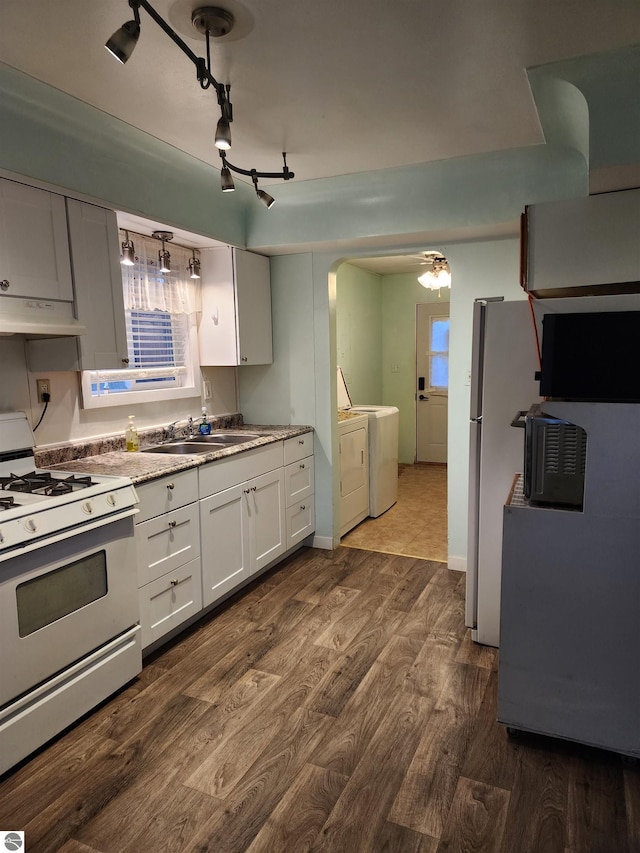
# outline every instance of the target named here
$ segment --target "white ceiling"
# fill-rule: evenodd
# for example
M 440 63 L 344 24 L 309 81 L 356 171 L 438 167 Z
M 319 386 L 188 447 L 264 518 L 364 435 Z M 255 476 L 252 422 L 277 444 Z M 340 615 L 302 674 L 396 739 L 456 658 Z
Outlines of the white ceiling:
M 231 162 L 242 167 L 270 171 L 280 170 L 283 149 L 297 180 L 308 180 L 539 144 L 544 141 L 525 68 L 617 48 L 639 40 L 640 8 L 637 0 L 447 0 L 324 0 L 314 3 L 291 0 L 215 0 L 235 14 L 238 23 L 233 32 L 213 46 L 212 74 L 221 82 L 230 82 L 234 114 Z M 2 0 L 0 7 L 0 60 L 135 126 L 204 161 L 221 165 L 212 137 L 219 113 L 214 92 L 200 90 L 192 64 L 142 9 L 141 37 L 127 65 L 116 62 L 102 46 L 109 36 L 133 14 L 125 0 Z M 191 14 L 204 0 L 155 0 L 154 6 L 198 55 L 204 54 L 204 40 L 191 25 Z

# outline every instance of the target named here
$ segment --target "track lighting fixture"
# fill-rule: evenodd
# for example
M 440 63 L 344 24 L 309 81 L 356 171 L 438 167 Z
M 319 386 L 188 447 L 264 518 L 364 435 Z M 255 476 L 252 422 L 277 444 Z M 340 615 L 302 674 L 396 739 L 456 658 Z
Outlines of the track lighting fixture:
M 135 248 L 132 240 L 130 240 L 128 231 L 125 229 L 125 241 L 121 243 L 122 251 L 121 264 L 125 266 L 133 266 L 135 263 Z
M 200 261 L 196 254 L 196 250 L 194 249 L 190 260 L 188 266 L 191 279 L 200 279 Z
M 107 42 L 106 47 L 121 63 L 125 63 L 131 56 L 140 35 L 140 6 L 144 9 L 155 22 L 195 65 L 197 79 L 202 89 L 213 88 L 216 93 L 220 114 L 215 133 L 214 143 L 223 158 L 223 168 L 221 174 L 222 192 L 231 192 L 235 187 L 229 170 L 251 177 L 258 196 L 269 209 L 275 200 L 263 190 L 258 189 L 257 178 L 270 178 L 288 181 L 296 176 L 287 168 L 286 158 L 281 172 L 262 172 L 255 169 L 245 170 L 228 163 L 224 158 L 224 152 L 231 148 L 231 124 L 233 120 L 233 109 L 230 99 L 230 85 L 219 83 L 211 73 L 210 39 L 225 36 L 233 29 L 234 16 L 223 8 L 211 6 L 198 7 L 192 12 L 191 21 L 196 30 L 205 36 L 206 46 L 206 58 L 198 57 L 150 4 L 147 0 L 128 0 L 135 19 L 127 22 L 115 32 Z
M 287 166 L 286 157 L 286 152 L 282 152 L 284 166 L 281 173 L 258 172 L 256 169 L 246 170 L 236 166 L 229 162 L 224 151 L 218 152 L 223 162 L 223 167 L 221 171 L 221 183 L 223 192 L 233 191 L 234 187 L 231 171 L 240 174 L 251 177 L 257 196 L 269 210 L 275 202 L 275 199 L 265 191 L 258 188 L 258 178 L 282 178 L 287 181 L 294 176 Z
M 418 281 L 423 287 L 433 290 L 451 286 L 451 275 L 449 265 L 447 259 L 438 252 L 425 252 L 425 262 L 427 269 L 418 277 Z
M 170 252 L 166 249 L 165 244 L 173 239 L 173 232 L 167 231 L 152 231 L 152 237 L 161 241 L 162 248 L 158 251 L 159 265 L 159 271 L 162 273 L 167 273 L 171 272 Z

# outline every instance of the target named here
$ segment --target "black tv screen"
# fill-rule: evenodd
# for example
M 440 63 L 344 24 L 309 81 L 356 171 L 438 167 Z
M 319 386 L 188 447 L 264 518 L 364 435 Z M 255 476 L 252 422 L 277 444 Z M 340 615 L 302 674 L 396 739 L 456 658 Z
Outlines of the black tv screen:
M 640 311 L 624 312 L 561 313 L 544 315 L 540 383 L 540 396 L 582 401 L 607 402 L 640 402 Z

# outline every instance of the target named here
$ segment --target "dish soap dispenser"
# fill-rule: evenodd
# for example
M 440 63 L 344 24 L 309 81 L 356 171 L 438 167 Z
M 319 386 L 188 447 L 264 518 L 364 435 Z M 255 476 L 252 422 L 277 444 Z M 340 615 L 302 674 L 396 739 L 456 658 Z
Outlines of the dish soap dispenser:
M 139 441 L 137 429 L 135 422 L 135 415 L 128 415 L 128 422 L 125 434 L 125 443 L 126 451 L 139 451 Z
M 207 412 L 205 406 L 202 409 L 202 415 L 201 422 L 199 425 L 199 433 L 202 435 L 211 435 L 211 426 L 207 419 Z

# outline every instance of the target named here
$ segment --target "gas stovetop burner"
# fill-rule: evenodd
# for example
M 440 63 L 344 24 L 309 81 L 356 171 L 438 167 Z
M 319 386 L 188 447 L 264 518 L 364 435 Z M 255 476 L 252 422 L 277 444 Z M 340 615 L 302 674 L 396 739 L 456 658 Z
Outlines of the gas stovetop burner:
M 8 491 L 37 494 L 52 496 L 69 493 L 75 490 L 95 485 L 90 476 L 71 475 L 58 477 L 48 472 L 38 472 L 34 471 L 27 474 L 19 475 L 10 474 L 10 476 L 0 478 L 0 489 Z
M 15 503 L 15 499 L 13 495 L 8 495 L 6 496 L 0 495 L 0 510 L 6 510 L 10 509 L 14 506 L 19 506 Z

